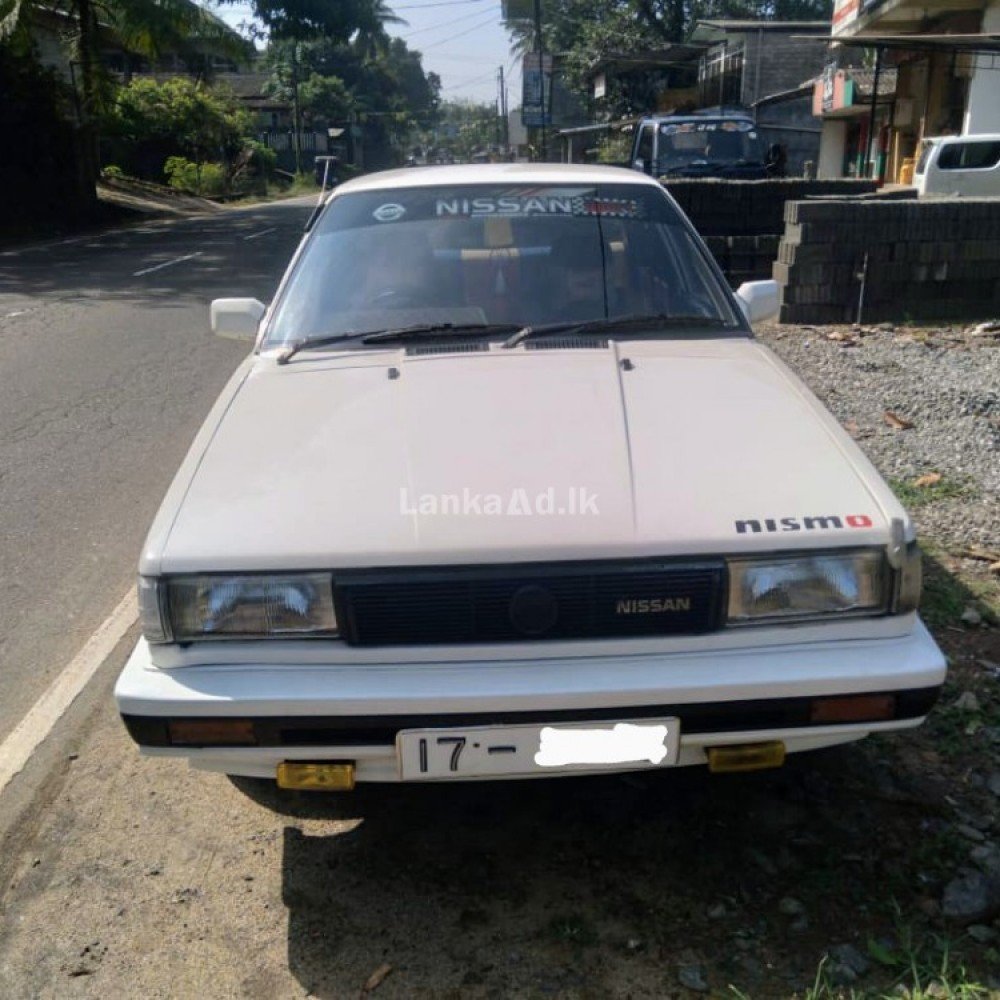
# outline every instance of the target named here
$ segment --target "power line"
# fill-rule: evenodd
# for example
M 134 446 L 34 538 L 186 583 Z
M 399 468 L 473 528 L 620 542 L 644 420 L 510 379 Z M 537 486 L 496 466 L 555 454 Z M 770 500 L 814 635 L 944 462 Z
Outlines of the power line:
M 499 22 L 499 19 L 492 10 L 486 19 L 459 33 L 440 39 L 422 47 L 422 50 L 433 48 L 465 36 L 488 25 L 489 24 Z
M 468 79 L 439 88 L 443 91 L 446 90 L 451 90 L 471 85 L 475 83 L 481 82 L 494 77 L 495 71 L 490 72 Z
M 401 10 L 424 9 L 440 7 L 464 5 L 472 3 L 480 3 L 484 0 L 433 0 L 433 2 L 413 4 L 399 5 L 392 8 L 393 11 Z
M 400 37 L 407 39 L 413 36 L 437 29 L 443 27 L 448 27 L 468 20 L 471 18 L 477 17 L 483 12 L 480 10 L 476 10 L 457 18 L 452 17 L 444 21 L 435 22 L 434 24 L 405 33 Z

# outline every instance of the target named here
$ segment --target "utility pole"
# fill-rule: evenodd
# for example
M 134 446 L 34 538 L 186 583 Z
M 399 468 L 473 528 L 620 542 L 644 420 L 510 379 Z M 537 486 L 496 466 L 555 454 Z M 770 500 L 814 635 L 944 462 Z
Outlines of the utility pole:
M 301 128 L 301 115 L 299 91 L 298 40 L 294 39 L 291 44 L 291 79 L 292 91 L 293 147 L 295 170 L 297 177 L 302 171 Z
M 501 120 L 502 120 L 499 131 L 499 143 L 506 153 L 507 139 L 507 119 L 506 96 L 504 65 L 499 66 L 499 104 Z
M 877 165 L 872 162 L 872 156 L 873 144 L 876 122 L 878 91 L 882 67 L 883 49 L 877 46 L 874 73 L 866 150 L 865 175 L 878 179 Z
M 534 14 L 535 48 L 538 55 L 539 72 L 541 84 L 542 121 L 540 133 L 541 160 L 545 161 L 547 157 L 547 135 L 546 120 L 547 106 L 545 88 L 544 59 L 544 45 L 542 37 L 542 27 L 541 0 L 534 0 L 533 10 Z

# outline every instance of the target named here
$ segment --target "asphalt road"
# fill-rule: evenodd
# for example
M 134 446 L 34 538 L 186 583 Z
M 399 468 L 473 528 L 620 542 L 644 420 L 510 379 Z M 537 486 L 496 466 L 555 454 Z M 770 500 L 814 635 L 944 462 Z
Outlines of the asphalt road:
M 0 741 L 9 733 L 42 692 L 132 586 L 140 545 L 158 504 L 195 433 L 223 384 L 249 347 L 210 335 L 207 308 L 212 297 L 247 294 L 268 301 L 297 243 L 313 203 L 310 199 L 226 211 L 212 216 L 148 224 L 93 236 L 0 250 L 0 639 Z

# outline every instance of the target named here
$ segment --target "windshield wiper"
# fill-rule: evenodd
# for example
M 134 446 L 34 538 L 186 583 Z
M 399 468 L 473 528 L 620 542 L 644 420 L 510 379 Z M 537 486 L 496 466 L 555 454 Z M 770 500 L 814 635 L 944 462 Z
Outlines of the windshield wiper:
M 443 333 L 452 334 L 472 334 L 478 336 L 502 333 L 518 329 L 519 324 L 511 323 L 489 324 L 459 324 L 447 323 L 423 324 L 406 327 L 371 332 L 360 336 L 360 342 L 366 344 L 433 336 Z
M 580 322 L 562 322 L 533 327 L 525 326 L 504 342 L 504 348 L 512 348 L 529 339 L 558 333 L 575 334 L 605 334 L 645 327 L 653 331 L 680 328 L 735 328 L 736 324 L 728 323 L 720 317 L 713 317 L 702 315 L 638 314 L 628 316 L 604 318 Z
M 312 338 L 306 338 L 293 342 L 277 358 L 277 363 L 281 365 L 287 364 L 296 354 L 303 350 L 310 350 L 350 342 L 369 344 L 414 338 L 439 336 L 443 334 L 468 334 L 481 335 L 505 333 L 518 329 L 518 324 L 509 323 L 501 324 L 470 324 L 434 323 L 356 333 L 341 334 Z

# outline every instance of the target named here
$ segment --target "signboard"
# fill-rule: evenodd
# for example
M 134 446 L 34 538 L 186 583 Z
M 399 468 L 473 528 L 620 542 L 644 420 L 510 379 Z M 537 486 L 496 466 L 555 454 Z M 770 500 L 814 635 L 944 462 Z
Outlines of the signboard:
M 594 79 L 593 97 L 596 99 L 600 99 L 606 96 L 607 87 L 606 74 L 600 73 Z
M 832 24 L 832 36 L 844 34 L 853 35 L 858 29 L 856 23 L 861 16 L 866 20 L 865 29 L 876 26 L 871 19 L 871 15 L 886 4 L 889 0 L 835 0 Z
M 551 125 L 551 103 L 552 59 L 550 55 L 541 56 L 537 53 L 525 53 L 522 62 L 522 121 L 525 127 L 539 127 Z
M 822 112 L 831 112 L 834 108 L 835 84 L 835 79 L 837 71 L 837 67 L 836 63 L 830 63 L 824 69 L 822 80 L 822 89 L 821 108 Z
M 844 32 L 847 27 L 857 20 L 860 10 L 860 0 L 835 0 L 832 22 L 832 34 L 836 36 Z

